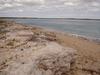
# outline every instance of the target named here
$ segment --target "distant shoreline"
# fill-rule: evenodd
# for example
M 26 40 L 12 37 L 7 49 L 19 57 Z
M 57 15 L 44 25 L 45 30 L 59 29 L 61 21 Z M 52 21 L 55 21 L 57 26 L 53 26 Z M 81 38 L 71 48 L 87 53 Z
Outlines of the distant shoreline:
M 84 18 L 44 18 L 32 17 L 0 17 L 0 19 L 62 19 L 75 20 L 95 20 L 100 21 L 100 19 L 96 19 Z

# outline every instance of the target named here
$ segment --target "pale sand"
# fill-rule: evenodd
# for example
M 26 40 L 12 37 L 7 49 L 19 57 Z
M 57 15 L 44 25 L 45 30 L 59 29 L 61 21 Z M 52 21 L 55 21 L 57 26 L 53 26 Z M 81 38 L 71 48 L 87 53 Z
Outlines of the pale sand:
M 0 23 L 0 28 L 2 28 L 4 32 L 1 31 L 0 36 L 0 75 L 99 75 L 100 73 L 100 44 L 87 40 L 83 38 L 77 38 L 73 36 L 69 36 L 69 35 L 58 32 L 51 31 L 43 29 L 43 28 L 28 26 L 17 24 L 14 22 L 2 22 L 4 23 Z M 60 61 L 57 61 L 58 60 Z

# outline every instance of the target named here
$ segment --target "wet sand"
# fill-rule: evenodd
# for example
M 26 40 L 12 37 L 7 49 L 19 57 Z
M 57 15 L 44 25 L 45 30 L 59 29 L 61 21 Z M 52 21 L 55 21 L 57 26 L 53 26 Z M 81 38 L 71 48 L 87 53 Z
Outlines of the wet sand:
M 41 27 L 30 26 L 7 21 L 0 21 L 0 75 L 99 75 L 100 73 L 100 44 L 92 41 L 89 41 L 88 39 L 71 36 L 66 33 L 66 34 L 59 32 L 57 32 L 41 28 Z

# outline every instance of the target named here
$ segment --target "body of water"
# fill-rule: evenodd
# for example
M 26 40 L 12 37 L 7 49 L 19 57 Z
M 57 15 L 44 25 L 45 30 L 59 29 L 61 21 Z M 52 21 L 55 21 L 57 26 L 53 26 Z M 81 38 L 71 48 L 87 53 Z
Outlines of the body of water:
M 100 21 L 98 20 L 73 20 L 69 19 L 71 20 L 67 19 L 10 19 L 16 21 L 17 23 L 21 23 L 33 25 L 44 27 L 52 29 L 56 29 L 57 30 L 66 32 L 74 34 L 76 34 L 89 37 L 93 38 L 100 39 Z

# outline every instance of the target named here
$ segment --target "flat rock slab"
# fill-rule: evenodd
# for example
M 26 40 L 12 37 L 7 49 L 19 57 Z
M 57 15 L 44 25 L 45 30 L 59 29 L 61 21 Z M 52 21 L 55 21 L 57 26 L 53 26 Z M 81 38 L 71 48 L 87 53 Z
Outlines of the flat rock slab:
M 19 60 L 19 58 L 13 60 L 9 62 L 7 67 L 0 72 L 0 75 L 61 75 L 66 74 L 70 71 L 71 67 L 71 63 L 75 62 L 76 56 L 76 50 L 75 50 L 71 48 L 64 47 L 55 42 L 48 42 L 50 43 L 46 43 L 46 46 L 42 48 L 35 50 L 36 51 L 29 50 L 30 56 L 26 57 L 26 56 L 21 57 L 25 59 L 24 60 L 20 58 L 22 60 Z M 20 56 L 24 54 L 24 51 L 21 55 L 20 53 Z

